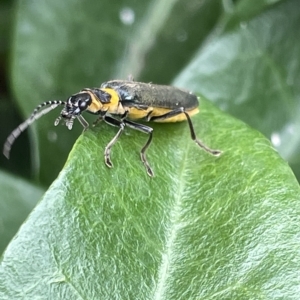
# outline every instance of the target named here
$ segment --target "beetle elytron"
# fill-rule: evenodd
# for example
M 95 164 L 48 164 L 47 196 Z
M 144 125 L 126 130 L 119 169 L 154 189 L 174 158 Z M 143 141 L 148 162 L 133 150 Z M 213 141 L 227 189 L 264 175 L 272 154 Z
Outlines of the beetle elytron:
M 16 128 L 8 137 L 4 145 L 3 154 L 9 159 L 11 147 L 17 137 L 31 124 L 40 117 L 59 106 L 64 106 L 59 116 L 55 121 L 54 125 L 57 126 L 62 119 L 70 131 L 76 118 L 86 130 L 90 126 L 81 113 L 85 111 L 99 116 L 94 123 L 95 124 L 102 120 L 113 126 L 119 127 L 118 132 L 105 148 L 104 156 L 106 165 L 111 168 L 112 164 L 110 157 L 110 152 L 112 147 L 118 139 L 126 126 L 131 128 L 148 134 L 149 138 L 141 150 L 140 155 L 143 163 L 149 176 L 153 176 L 154 174 L 146 158 L 145 154 L 152 140 L 152 135 L 153 129 L 148 126 L 134 122 L 133 120 L 144 119 L 145 121 L 164 122 L 175 122 L 187 120 L 190 130 L 191 138 L 202 148 L 209 153 L 216 156 L 222 153 L 218 150 L 213 150 L 204 145 L 196 136 L 190 116 L 199 112 L 198 107 L 199 103 L 197 97 L 191 93 L 175 87 L 152 84 L 132 81 L 114 80 L 102 83 L 101 88 L 86 88 L 75 94 L 69 97 L 67 101 L 56 100 L 43 102 L 35 108 L 31 116 Z

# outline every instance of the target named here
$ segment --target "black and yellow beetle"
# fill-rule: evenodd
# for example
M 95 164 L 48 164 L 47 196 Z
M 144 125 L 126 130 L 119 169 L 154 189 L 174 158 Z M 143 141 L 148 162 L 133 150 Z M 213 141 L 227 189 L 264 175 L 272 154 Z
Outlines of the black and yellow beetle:
M 144 119 L 145 121 L 164 122 L 177 122 L 187 120 L 190 129 L 191 137 L 199 146 L 212 155 L 218 156 L 221 152 L 218 150 L 213 150 L 204 145 L 196 136 L 190 116 L 194 115 L 198 113 L 198 98 L 193 94 L 189 92 L 175 87 L 138 82 L 130 80 L 111 80 L 103 83 L 100 88 L 86 88 L 75 94 L 69 97 L 67 101 L 54 100 L 45 102 L 36 107 L 30 117 L 17 127 L 8 137 L 4 145 L 3 153 L 8 159 L 12 145 L 17 137 L 33 122 L 58 106 L 64 106 L 59 116 L 55 121 L 54 125 L 57 126 L 63 118 L 63 120 L 70 131 L 76 118 L 86 130 L 90 126 L 81 113 L 85 111 L 99 116 L 94 123 L 95 124 L 102 120 L 113 126 L 120 127 L 114 138 L 109 142 L 104 151 L 105 163 L 108 167 L 112 167 L 110 156 L 111 149 L 118 139 L 126 126 L 139 131 L 149 134 L 149 138 L 139 154 L 149 176 L 154 176 L 153 172 L 147 161 L 145 153 L 152 140 L 153 129 L 148 126 L 131 121 L 133 120 Z

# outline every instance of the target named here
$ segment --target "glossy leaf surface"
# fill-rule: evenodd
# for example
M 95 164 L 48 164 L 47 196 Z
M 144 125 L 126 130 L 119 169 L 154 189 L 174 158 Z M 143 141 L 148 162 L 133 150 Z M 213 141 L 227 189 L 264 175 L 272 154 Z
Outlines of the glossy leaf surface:
M 101 135 L 102 130 L 88 131 L 78 139 L 64 168 L 5 253 L 0 270 L 0 293 L 1 299 L 43 296 L 58 299 L 128 298 L 149 299 L 255 299 L 262 298 L 273 299 L 282 294 L 287 299 L 295 299 L 299 286 L 298 264 L 299 256 L 298 226 L 300 218 L 299 186 L 289 167 L 278 155 L 262 135 L 221 112 L 204 100 L 202 114 L 194 118 L 196 131 L 211 147 L 219 147 L 223 152 L 221 157 L 215 158 L 201 150 L 191 141 L 186 123 L 155 126 L 155 136 L 153 144 L 148 153 L 148 157 L 156 173 L 155 178 L 149 178 L 139 160 L 138 151 L 145 140 L 145 135 L 127 130 L 113 150 L 114 169 L 108 169 L 103 162 L 102 152 L 109 135 L 114 133 L 113 128 L 107 130 L 107 135 Z

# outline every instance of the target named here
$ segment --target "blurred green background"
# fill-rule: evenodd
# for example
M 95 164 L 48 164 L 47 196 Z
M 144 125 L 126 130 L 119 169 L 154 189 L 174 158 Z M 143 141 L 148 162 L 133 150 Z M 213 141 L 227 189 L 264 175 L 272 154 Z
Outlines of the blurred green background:
M 136 0 L 112 1 L 107 0 L 86 2 L 82 0 L 28 1 L 6 1 L 0 2 L 0 144 L 2 145 L 10 132 L 29 115 L 35 106 L 44 101 L 56 99 L 64 99 L 83 88 L 98 86 L 104 81 L 112 79 L 126 79 L 130 73 L 139 81 L 169 84 L 190 89 L 208 99 L 220 108 L 262 132 L 277 148 L 282 157 L 288 161 L 297 177 L 300 178 L 299 128 L 300 80 L 300 33 L 299 29 L 300 19 L 299 0 L 235 0 L 217 0 L 140 1 Z M 13 147 L 10 160 L 0 155 L 0 221 L 0 251 L 2 251 L 44 191 L 57 176 L 63 165 L 72 146 L 82 130 L 78 123 L 70 133 L 65 127 L 54 127 L 53 123 L 58 114 L 56 109 L 22 134 Z M 7 201 L 14 205 L 7 207 Z

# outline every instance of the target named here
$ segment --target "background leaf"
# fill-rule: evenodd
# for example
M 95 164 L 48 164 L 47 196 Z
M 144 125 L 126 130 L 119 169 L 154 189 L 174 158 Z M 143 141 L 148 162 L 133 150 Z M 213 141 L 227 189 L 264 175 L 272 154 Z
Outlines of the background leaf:
M 9 175 L 10 174 L 4 172 L 0 172 L 0 188 L 1 192 L 0 203 L 0 253 L 2 253 L 9 242 L 14 235 L 15 235 L 19 228 L 36 204 L 39 198 L 41 198 L 43 191 L 41 188 L 38 188 L 33 185 L 13 176 Z
M 78 139 L 65 167 L 5 253 L 0 270 L 0 299 L 22 297 L 33 298 L 38 296 L 59 299 L 127 298 L 150 299 L 246 299 L 276 299 L 278 294 L 293 300 L 298 296 L 299 260 L 298 244 L 299 204 L 299 186 L 289 167 L 272 148 L 267 140 L 255 131 L 220 112 L 204 101 L 202 115 L 194 118 L 197 132 L 205 137 L 209 145 L 218 145 L 224 152 L 221 157 L 215 158 L 200 150 L 184 132 L 188 131 L 187 124 L 166 125 L 166 132 L 155 126 L 155 140 L 147 155 L 156 172 L 156 177 L 152 179 L 147 176 L 136 151 L 129 151 L 131 145 L 137 151 L 144 141 L 144 135 L 139 136 L 129 131 L 127 136 L 120 141 L 113 150 L 114 168 L 110 170 L 98 158 L 99 144 L 105 146 L 106 138 L 97 131 L 88 131 Z M 154 142 L 164 138 L 164 145 Z
M 218 106 L 243 120 L 247 123 L 263 132 L 278 147 L 279 153 L 293 165 L 297 175 L 298 173 L 300 141 L 296 134 L 299 127 L 300 97 L 300 66 L 298 58 L 300 54 L 300 32 L 296 29 L 300 20 L 300 12 L 297 8 L 299 1 L 287 1 L 275 6 L 249 21 L 238 23 L 231 29 L 222 31 L 213 37 L 204 47 L 200 49 L 188 66 L 175 80 L 176 85 L 187 87 L 202 94 L 215 102 Z

